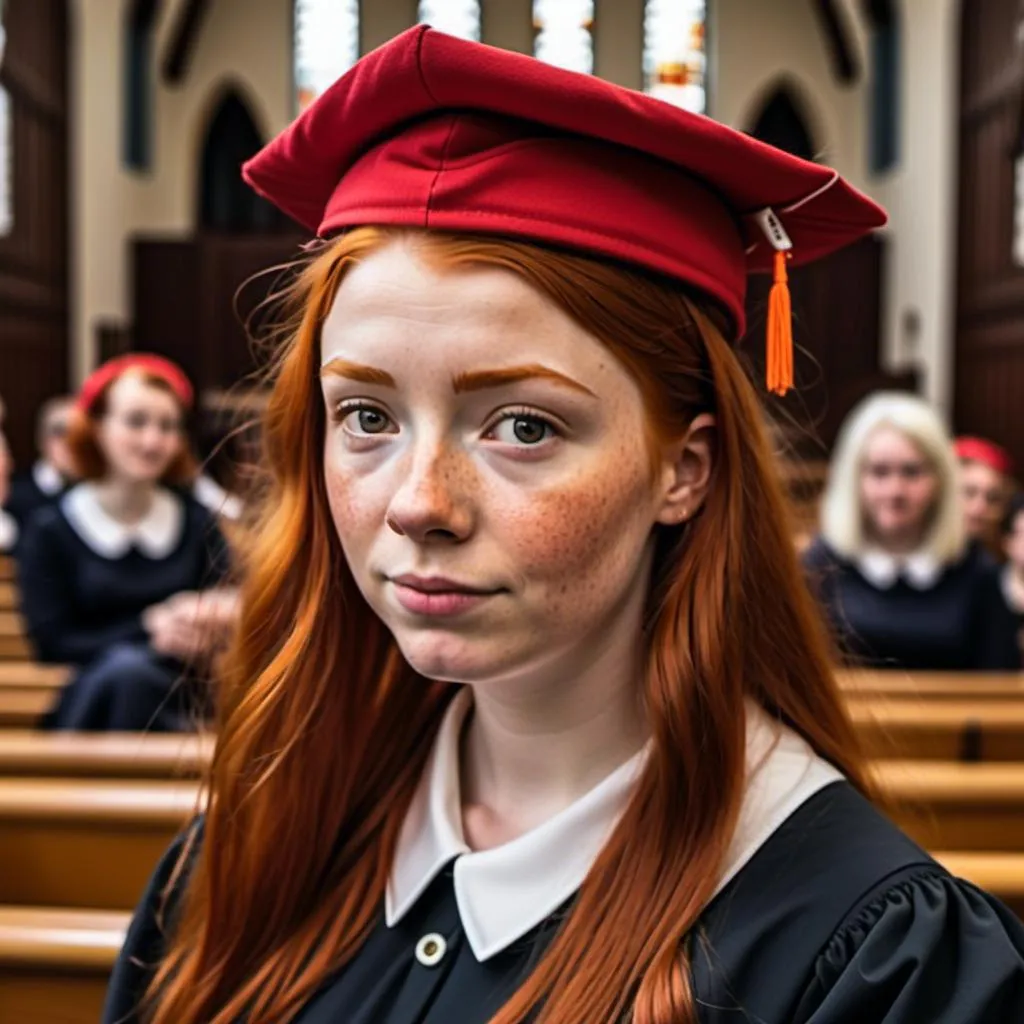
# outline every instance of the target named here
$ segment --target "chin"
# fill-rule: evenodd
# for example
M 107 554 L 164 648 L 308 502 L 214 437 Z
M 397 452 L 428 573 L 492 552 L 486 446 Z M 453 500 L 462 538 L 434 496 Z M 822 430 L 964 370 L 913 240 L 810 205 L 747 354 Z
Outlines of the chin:
M 407 636 L 395 632 L 396 641 L 405 659 L 418 674 L 433 680 L 458 683 L 480 682 L 507 672 L 511 661 L 518 661 L 507 650 L 499 651 L 486 642 L 474 642 L 463 637 L 442 634 Z

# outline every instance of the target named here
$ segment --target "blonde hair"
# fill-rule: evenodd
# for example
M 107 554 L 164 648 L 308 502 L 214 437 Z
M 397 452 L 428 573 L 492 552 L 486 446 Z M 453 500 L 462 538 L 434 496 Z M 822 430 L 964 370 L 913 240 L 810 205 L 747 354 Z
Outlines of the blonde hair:
M 872 434 L 881 427 L 889 427 L 901 433 L 919 447 L 938 477 L 939 490 L 931 526 L 921 548 L 944 565 L 954 561 L 963 553 L 966 540 L 958 486 L 959 469 L 949 435 L 935 411 L 923 400 L 912 394 L 896 392 L 880 392 L 865 399 L 849 414 L 840 432 L 834 452 L 821 509 L 821 535 L 836 553 L 848 559 L 856 558 L 865 548 L 864 524 L 860 500 L 859 479 L 864 449 Z

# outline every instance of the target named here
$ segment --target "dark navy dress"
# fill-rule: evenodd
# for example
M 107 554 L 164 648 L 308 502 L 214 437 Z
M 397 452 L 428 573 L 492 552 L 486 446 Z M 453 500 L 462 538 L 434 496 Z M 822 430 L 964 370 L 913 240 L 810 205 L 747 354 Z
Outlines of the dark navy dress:
M 882 587 L 868 579 L 856 565 L 840 557 L 819 537 L 803 555 L 810 583 L 821 602 L 844 653 L 856 664 L 877 667 L 941 671 L 987 670 L 1016 672 L 1022 665 L 1016 623 L 1003 598 L 997 565 L 977 544 L 970 547 L 959 561 L 942 569 L 935 580 L 923 587 L 901 577 Z
M 1024 927 L 1001 903 L 966 883 L 957 881 L 882 816 L 847 783 L 841 780 L 820 790 L 782 824 L 707 908 L 691 938 L 692 977 L 700 1024 L 1007 1024 L 1024 1021 Z M 387 928 L 382 914 L 357 957 L 327 982 L 294 1019 L 295 1024 L 484 1024 L 502 1006 L 542 954 L 569 907 L 562 907 L 520 941 L 482 963 L 473 956 L 460 921 L 449 869 L 440 874 L 396 927 Z M 111 982 L 102 1024 L 141 1024 L 134 1008 L 164 943 L 157 915 L 161 895 L 182 844 L 180 840 L 161 861 L 137 912 Z M 423 937 L 435 935 L 434 948 L 444 954 L 424 964 Z
M 81 670 L 63 691 L 46 724 L 52 728 L 107 730 L 171 729 L 180 726 L 182 708 L 168 699 L 184 669 L 181 663 L 153 652 L 142 624 L 142 612 L 177 593 L 205 589 L 222 581 L 227 568 L 227 545 L 212 515 L 192 499 L 164 490 L 159 491 L 162 516 L 143 526 L 138 538 L 128 536 L 98 515 L 80 484 L 55 503 L 36 512 L 22 538 L 19 565 L 22 608 L 39 661 L 72 664 Z

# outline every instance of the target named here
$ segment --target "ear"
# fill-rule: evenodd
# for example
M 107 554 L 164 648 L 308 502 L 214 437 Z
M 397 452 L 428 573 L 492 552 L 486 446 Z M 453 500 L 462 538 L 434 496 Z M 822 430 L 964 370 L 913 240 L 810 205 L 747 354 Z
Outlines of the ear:
M 716 423 L 712 414 L 701 414 L 692 421 L 684 435 L 664 449 L 661 471 L 661 503 L 656 517 L 657 522 L 667 525 L 678 525 L 692 518 L 703 504 L 709 487 L 716 456 Z

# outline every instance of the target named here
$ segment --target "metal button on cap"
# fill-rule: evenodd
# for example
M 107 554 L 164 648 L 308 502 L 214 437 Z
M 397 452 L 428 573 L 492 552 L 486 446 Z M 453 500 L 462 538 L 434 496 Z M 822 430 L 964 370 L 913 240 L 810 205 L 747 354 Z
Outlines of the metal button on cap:
M 439 963 L 445 955 L 447 947 L 446 941 L 443 936 L 437 933 L 431 933 L 422 937 L 417 943 L 415 953 L 417 961 L 424 966 L 431 967 Z

